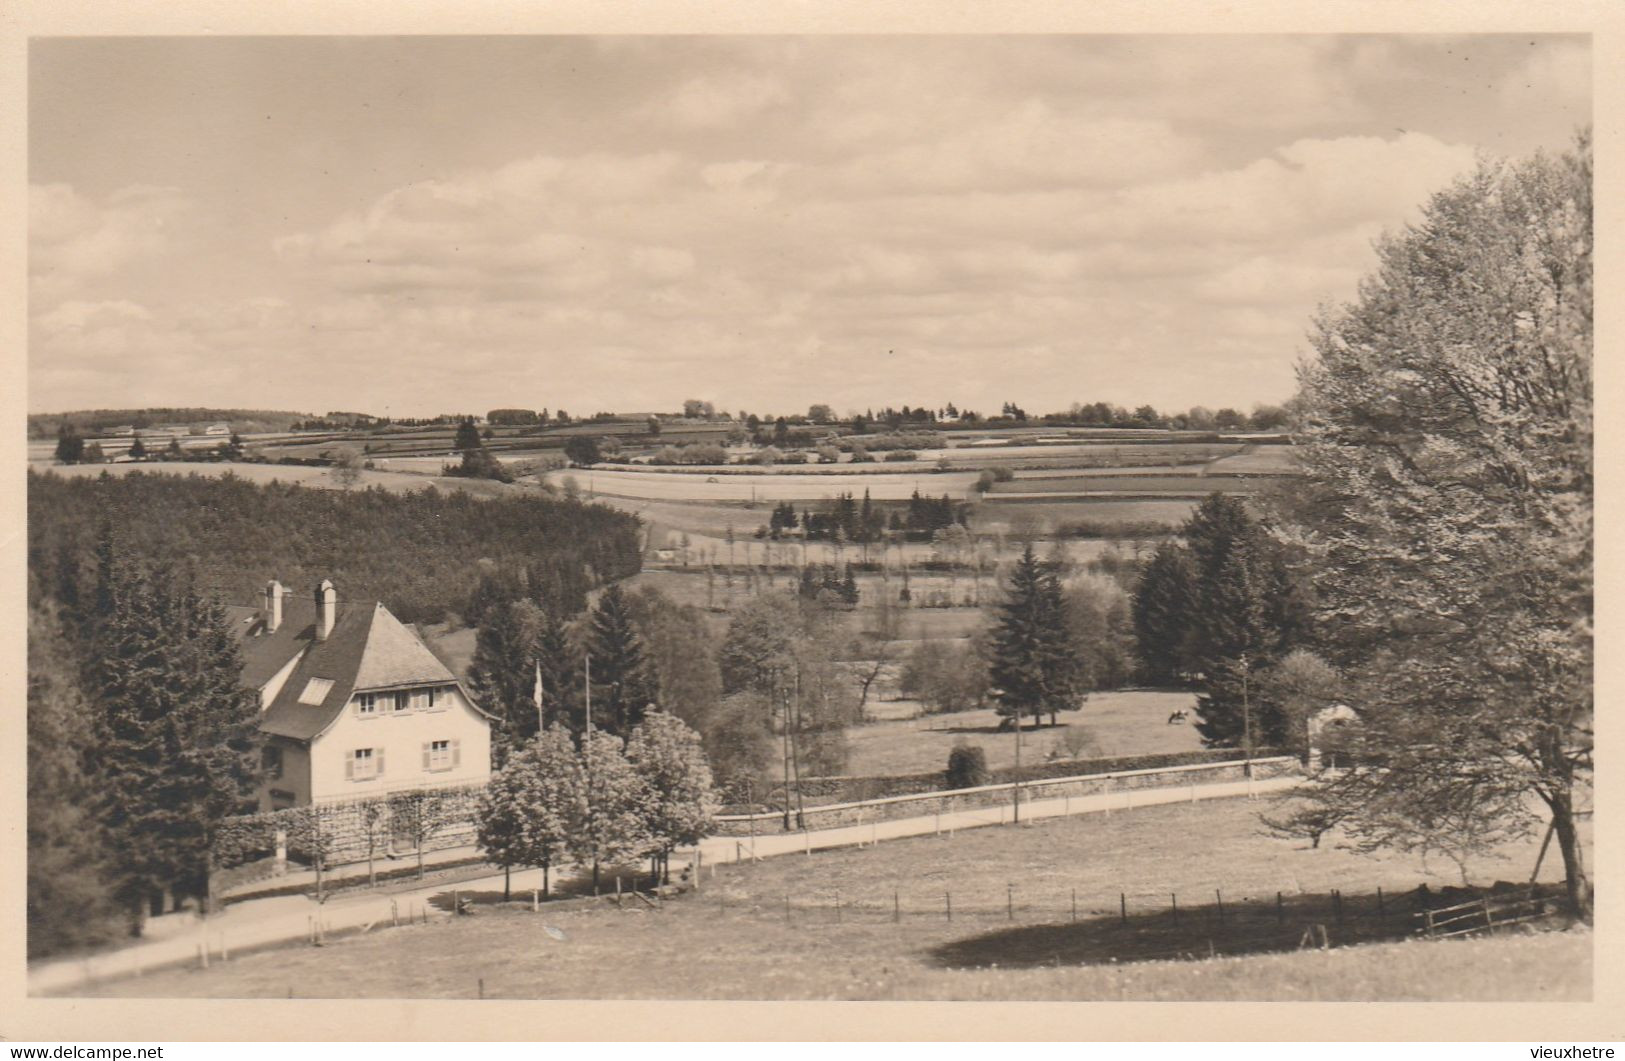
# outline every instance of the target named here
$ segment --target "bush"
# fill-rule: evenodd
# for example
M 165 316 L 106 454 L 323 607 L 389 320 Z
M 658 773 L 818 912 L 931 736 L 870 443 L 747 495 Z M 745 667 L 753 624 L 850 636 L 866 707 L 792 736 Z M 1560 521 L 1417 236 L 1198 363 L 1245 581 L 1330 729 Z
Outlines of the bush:
M 884 458 L 884 462 L 911 462 L 917 460 L 917 452 L 910 450 L 895 450 L 887 453 Z
M 807 452 L 802 450 L 796 450 L 785 453 L 782 458 L 782 463 L 787 464 L 806 464 L 810 461 Z
M 951 750 L 948 761 L 946 775 L 946 789 L 960 789 L 978 787 L 988 783 L 988 774 L 985 752 L 981 747 L 960 743 Z

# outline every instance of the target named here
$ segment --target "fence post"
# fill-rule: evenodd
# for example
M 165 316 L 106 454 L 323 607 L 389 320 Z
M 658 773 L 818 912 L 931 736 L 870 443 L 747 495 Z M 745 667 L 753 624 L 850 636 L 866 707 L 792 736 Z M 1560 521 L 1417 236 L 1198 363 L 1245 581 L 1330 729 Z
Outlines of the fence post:
M 900 922 L 900 899 L 898 890 L 894 888 L 894 923 Z
M 1378 912 L 1380 918 L 1385 918 L 1385 905 L 1383 892 L 1381 886 L 1377 886 L 1377 892 Z
M 1224 919 L 1224 909 L 1222 899 L 1222 894 L 1221 890 L 1216 888 L 1215 891 L 1218 919 L 1222 926 Z
M 1277 895 L 1277 916 L 1278 924 L 1284 923 L 1284 902 L 1282 892 L 1278 890 Z
M 484 991 L 483 978 L 479 978 L 477 982 L 477 993 L 480 1000 L 484 999 L 485 995 Z
M 1076 923 L 1077 917 L 1077 909 L 1076 890 L 1074 886 L 1071 892 L 1071 920 Z
M 1123 924 L 1126 924 L 1126 892 L 1120 892 L 1120 919 Z
M 786 891 L 784 898 L 784 910 L 786 923 L 790 923 L 791 919 L 791 905 L 790 894 Z
M 947 921 L 951 922 L 952 918 L 951 897 L 951 891 L 945 891 L 945 915 Z
M 841 905 L 839 888 L 834 891 L 834 906 L 837 924 L 841 922 Z
M 532 889 L 533 895 L 533 913 L 539 913 L 539 889 L 534 888 Z
M 398 927 L 399 923 L 398 914 L 398 901 L 392 898 L 391 903 L 391 913 L 392 927 Z
M 1171 893 L 1171 904 L 1174 922 L 1177 925 L 1179 921 L 1179 915 L 1177 903 L 1177 893 Z
M 1007 919 L 1013 921 L 1013 885 L 1007 882 Z
M 229 960 L 229 953 L 227 943 L 227 938 L 225 930 L 222 930 L 220 938 L 221 961 L 225 962 Z
M 1333 889 L 1333 899 L 1335 916 L 1337 924 L 1341 928 L 1343 924 L 1343 913 L 1340 890 Z
M 703 850 L 696 845 L 696 870 L 694 876 L 694 886 L 696 893 L 701 889 L 701 879 L 704 871 L 703 854 Z

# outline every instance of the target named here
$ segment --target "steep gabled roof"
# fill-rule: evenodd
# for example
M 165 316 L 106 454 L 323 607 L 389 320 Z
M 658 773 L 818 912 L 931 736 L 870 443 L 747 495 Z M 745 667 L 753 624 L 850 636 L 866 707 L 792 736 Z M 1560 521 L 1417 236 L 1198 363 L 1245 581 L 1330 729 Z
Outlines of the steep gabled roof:
M 259 608 L 229 606 L 225 609 L 231 631 L 238 639 L 244 660 L 243 683 L 251 688 L 260 689 L 312 641 L 314 634 L 315 606 L 313 599 L 285 597 L 283 603 L 283 620 L 276 631 L 267 633 L 265 612 Z
M 381 603 L 339 604 L 334 629 L 325 641 L 314 641 L 314 625 L 305 627 L 300 642 L 308 648 L 260 721 L 263 732 L 308 741 L 327 729 L 338 718 L 356 691 L 427 684 L 453 684 L 456 680 L 449 670 L 409 631 Z

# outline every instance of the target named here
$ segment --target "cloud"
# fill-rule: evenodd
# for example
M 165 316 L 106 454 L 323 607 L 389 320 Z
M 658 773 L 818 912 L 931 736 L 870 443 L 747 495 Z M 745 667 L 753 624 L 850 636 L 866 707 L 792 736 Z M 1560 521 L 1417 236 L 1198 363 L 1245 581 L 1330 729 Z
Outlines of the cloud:
M 87 282 L 117 274 L 143 260 L 158 256 L 171 246 L 174 226 L 191 208 L 190 199 L 174 188 L 133 186 L 117 190 L 99 202 L 62 183 L 31 184 L 29 199 L 29 266 L 32 291 L 51 301 L 81 289 Z
M 762 114 L 789 102 L 789 90 L 779 78 L 745 72 L 733 72 L 725 74 L 696 76 L 684 82 L 669 96 L 652 102 L 643 109 L 642 114 L 651 120 L 668 122 L 691 130 L 711 130 L 729 127 Z

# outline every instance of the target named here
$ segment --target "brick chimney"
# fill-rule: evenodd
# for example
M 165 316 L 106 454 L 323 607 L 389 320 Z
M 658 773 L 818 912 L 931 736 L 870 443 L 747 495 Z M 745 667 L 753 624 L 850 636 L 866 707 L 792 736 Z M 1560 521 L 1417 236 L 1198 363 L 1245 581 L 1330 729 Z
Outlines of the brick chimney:
M 317 641 L 324 641 L 331 633 L 336 621 L 336 591 L 331 580 L 323 579 L 315 589 L 316 621 L 315 626 L 315 636 Z
M 272 633 L 279 629 L 283 619 L 283 600 L 286 590 L 277 580 L 273 579 L 267 583 L 264 593 L 264 609 L 266 617 L 266 633 Z

